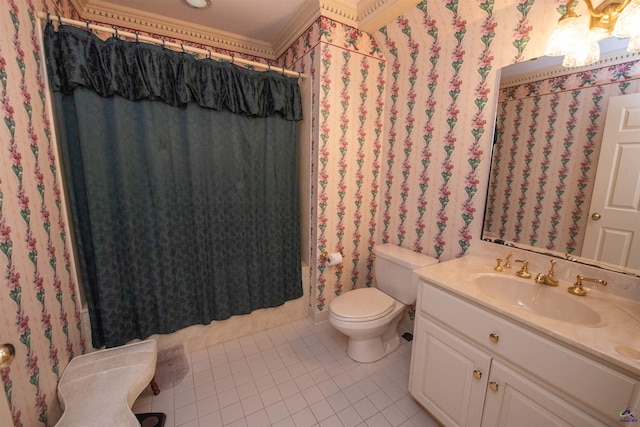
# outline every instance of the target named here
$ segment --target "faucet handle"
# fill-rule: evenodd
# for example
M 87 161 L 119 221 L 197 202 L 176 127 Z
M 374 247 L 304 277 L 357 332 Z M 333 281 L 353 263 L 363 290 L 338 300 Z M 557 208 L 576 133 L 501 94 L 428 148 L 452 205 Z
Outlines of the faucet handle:
M 551 286 L 556 286 L 560 283 L 559 282 L 557 278 L 556 279 L 554 273 L 554 269 L 556 262 L 556 261 L 552 259 L 550 260 L 551 266 L 551 267 L 549 271 L 546 276 L 546 278 L 544 282 L 544 284 Z
M 607 286 L 607 281 L 599 279 L 587 278 L 581 275 L 577 275 L 576 282 L 572 286 L 568 288 L 568 292 L 569 292 L 575 295 L 582 296 L 587 296 L 587 291 L 583 289 L 582 281 L 587 281 L 601 284 L 603 286 Z
M 556 261 L 552 259 L 551 261 L 551 267 L 547 274 L 540 273 L 536 276 L 535 281 L 538 285 L 539 284 L 550 286 L 558 286 L 559 282 L 557 278 L 555 278 L 553 269 L 556 263 Z
M 528 261 L 524 260 L 515 260 L 515 262 L 521 263 L 523 264 L 521 269 L 516 272 L 517 277 L 527 278 L 525 279 L 531 278 L 531 274 L 528 271 Z
M 502 272 L 504 271 L 502 265 L 501 266 L 502 260 L 503 259 L 498 258 L 496 259 L 497 263 L 496 267 L 494 267 L 494 270 L 498 272 Z
M 513 257 L 512 252 L 509 252 L 506 258 L 506 262 L 505 262 L 504 267 L 505 269 L 509 269 L 511 268 L 510 259 Z

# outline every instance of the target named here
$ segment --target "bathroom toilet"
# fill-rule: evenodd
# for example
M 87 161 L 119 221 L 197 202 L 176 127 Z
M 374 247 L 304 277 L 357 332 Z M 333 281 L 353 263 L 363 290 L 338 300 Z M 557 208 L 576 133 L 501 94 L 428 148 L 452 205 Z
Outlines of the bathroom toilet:
M 333 327 L 348 337 L 347 353 L 354 361 L 367 363 L 376 361 L 397 349 L 401 343 L 397 328 L 407 306 L 416 302 L 418 278 L 413 274 L 413 270 L 437 263 L 437 259 L 391 244 L 374 246 L 375 260 L 375 273 L 377 288 L 360 288 L 342 294 L 332 301 L 329 308 L 329 320 Z

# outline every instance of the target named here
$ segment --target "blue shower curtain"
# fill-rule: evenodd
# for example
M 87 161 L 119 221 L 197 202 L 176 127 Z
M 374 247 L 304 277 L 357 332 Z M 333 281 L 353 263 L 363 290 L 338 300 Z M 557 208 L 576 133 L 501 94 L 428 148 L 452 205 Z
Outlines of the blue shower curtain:
M 81 29 L 65 26 L 55 30 L 50 22 L 45 29 L 47 64 L 54 95 L 56 120 L 81 274 L 90 312 L 93 347 L 114 346 L 157 333 L 169 333 L 193 324 L 205 324 L 266 307 L 273 307 L 302 296 L 296 158 L 296 120 L 302 118 L 297 81 L 274 72 L 261 73 L 210 60 L 199 60 L 187 54 L 113 38 L 103 41 Z

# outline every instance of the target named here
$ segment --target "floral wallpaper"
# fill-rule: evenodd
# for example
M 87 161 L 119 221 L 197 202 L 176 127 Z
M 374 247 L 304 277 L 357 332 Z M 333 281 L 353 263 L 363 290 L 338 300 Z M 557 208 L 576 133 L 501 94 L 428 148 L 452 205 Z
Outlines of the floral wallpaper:
M 322 17 L 280 58 L 281 64 L 312 75 L 314 112 L 312 125 L 310 258 L 312 262 L 310 316 L 317 321 L 327 320 L 327 307 L 334 297 L 355 287 L 369 286 L 374 284 L 372 247 L 378 243 L 393 243 L 445 260 L 463 255 L 480 234 L 493 132 L 498 69 L 503 66 L 542 54 L 547 37 L 556 23 L 547 17 L 561 13 L 564 1 L 556 0 L 507 1 L 496 5 L 495 1 L 450 0 L 446 1 L 423 1 L 372 36 Z M 326 267 L 319 257 L 322 250 L 333 251 L 342 250 L 345 255 L 343 265 Z M 538 34 L 539 43 L 530 43 L 534 29 Z
M 380 49 L 370 36 L 346 25 L 321 17 L 282 55 L 281 62 L 290 68 L 312 75 L 313 81 L 313 101 L 311 163 L 312 185 L 310 197 L 311 203 L 310 258 L 314 263 L 310 282 L 312 287 L 311 315 L 326 311 L 331 300 L 345 291 L 373 284 L 372 249 L 377 240 L 378 196 L 382 140 L 385 81 L 384 75 L 386 66 L 380 54 Z M 345 256 L 342 264 L 330 268 L 320 260 L 321 251 L 336 252 L 341 250 Z
M 70 6 L 65 2 L 19 1 L 5 1 L 0 20 L 3 36 L 0 40 L 0 97 L 2 120 L 0 131 L 0 265 L 3 279 L 0 289 L 0 342 L 14 344 L 17 357 L 9 367 L 0 370 L 4 392 L 14 425 L 32 426 L 53 424 L 60 412 L 56 394 L 57 381 L 71 358 L 84 352 L 85 344 L 81 331 L 80 304 L 67 236 L 68 228 L 65 218 L 56 149 L 54 145 L 45 90 L 45 69 L 40 57 L 39 22 L 36 13 L 45 9 L 55 14 L 70 14 Z
M 586 227 L 609 97 L 639 92 L 640 88 L 640 61 L 631 61 L 624 63 L 555 76 L 501 89 L 499 95 L 494 166 L 491 172 L 485 231 L 492 237 L 557 251 L 580 255 Z M 543 210 L 542 205 L 553 205 L 553 211 Z
M 351 289 L 374 284 L 372 246 L 381 242 L 395 243 L 444 260 L 463 255 L 480 233 L 488 175 L 498 69 L 511 63 L 541 55 L 563 0 L 424 0 L 372 36 L 326 18 L 319 18 L 276 62 L 312 75 L 312 127 L 309 250 L 311 265 L 310 317 L 324 321 L 332 298 Z M 17 360 L 0 374 L 15 426 L 53 425 L 61 413 L 55 392 L 57 381 L 71 357 L 85 351 L 79 317 L 81 298 L 77 291 L 64 213 L 64 201 L 48 111 L 43 64 L 40 60 L 36 13 L 43 10 L 76 19 L 69 0 L 5 0 L 0 17 L 0 79 L 3 122 L 0 128 L 0 265 L 4 273 L 0 293 L 0 340 L 16 344 Z M 332 252 L 342 249 L 345 261 L 337 267 L 326 267 L 318 258 L 323 249 Z

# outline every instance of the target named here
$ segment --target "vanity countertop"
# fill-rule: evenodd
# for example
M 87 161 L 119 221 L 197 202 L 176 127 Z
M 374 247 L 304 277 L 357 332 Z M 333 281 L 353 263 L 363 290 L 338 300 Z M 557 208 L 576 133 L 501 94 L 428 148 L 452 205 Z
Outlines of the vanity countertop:
M 513 265 L 511 269 L 499 273 L 494 270 L 495 258 L 466 255 L 463 257 L 416 270 L 418 276 L 443 289 L 515 323 L 545 335 L 559 342 L 597 358 L 628 373 L 635 378 L 640 378 L 640 301 L 624 298 L 605 287 L 598 288 L 587 286 L 588 296 L 575 296 L 568 293 L 566 289 L 574 283 L 569 278 L 559 275 L 559 286 L 554 287 L 535 284 L 534 279 L 539 270 L 529 269 L 533 276 L 530 280 L 516 277 L 515 272 L 519 269 L 519 265 Z M 506 276 L 514 279 L 514 286 L 535 286 L 540 288 L 539 292 L 557 293 L 559 298 L 574 298 L 599 314 L 602 321 L 587 326 L 576 322 L 556 320 L 524 310 L 516 305 L 498 301 L 480 290 L 474 281 L 478 274 Z

